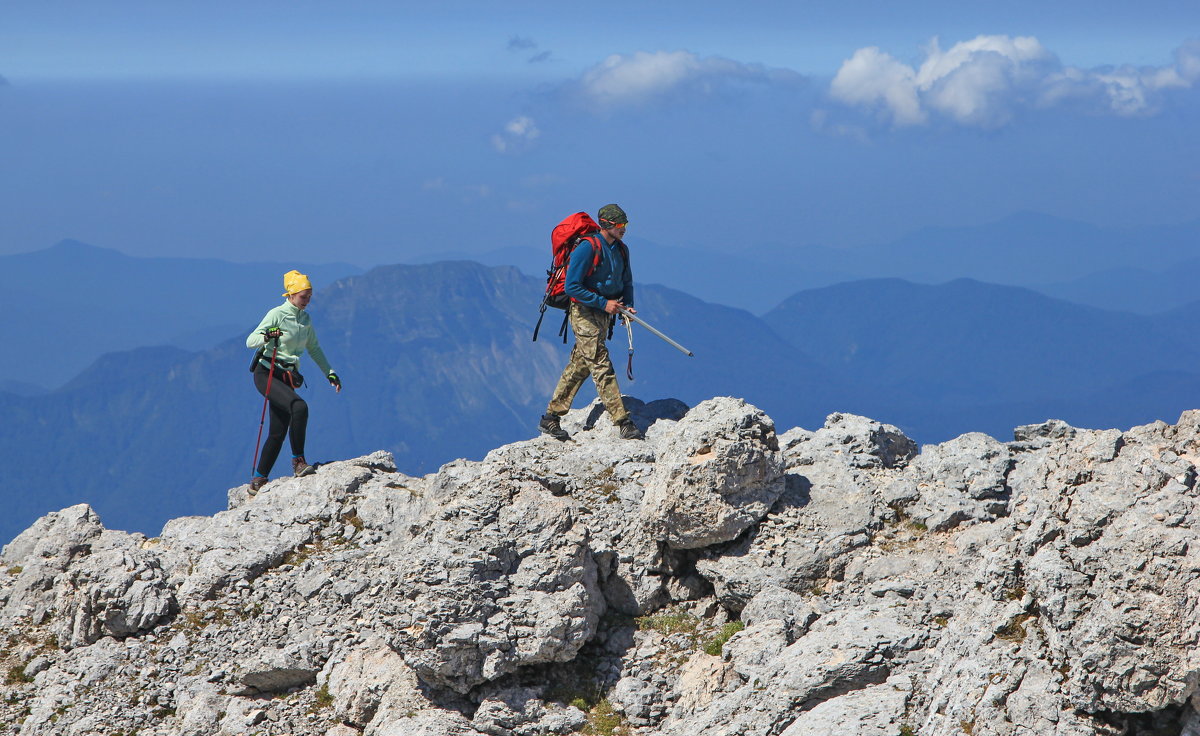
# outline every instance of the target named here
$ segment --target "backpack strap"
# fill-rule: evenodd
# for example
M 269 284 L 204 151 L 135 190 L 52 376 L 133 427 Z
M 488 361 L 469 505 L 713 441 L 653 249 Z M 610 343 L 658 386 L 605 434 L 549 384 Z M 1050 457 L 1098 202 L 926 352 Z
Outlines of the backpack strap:
M 585 276 L 591 276 L 595 271 L 600 261 L 602 254 L 602 245 L 598 242 L 599 238 L 594 234 L 580 237 L 580 242 L 586 241 L 591 245 L 593 256 L 591 268 L 586 272 Z
M 539 312 L 539 317 L 534 330 L 532 340 L 536 342 L 545 313 L 546 309 L 546 298 L 544 298 L 541 304 Z
M 591 276 L 595 271 L 598 266 L 602 256 L 602 249 L 603 245 L 599 242 L 600 238 L 597 234 L 590 234 L 580 237 L 575 247 L 578 248 L 583 242 L 587 242 L 591 248 L 593 256 L 591 265 L 584 276 Z
M 567 337 L 569 329 L 569 307 L 564 313 L 563 321 L 560 327 L 559 334 L 562 338 L 563 344 L 567 344 Z

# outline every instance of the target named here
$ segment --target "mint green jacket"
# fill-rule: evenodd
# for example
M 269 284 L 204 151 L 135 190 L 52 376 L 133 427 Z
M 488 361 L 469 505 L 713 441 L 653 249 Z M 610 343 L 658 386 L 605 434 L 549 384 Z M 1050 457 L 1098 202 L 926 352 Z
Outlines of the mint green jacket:
M 326 377 L 333 372 L 321 347 L 311 323 L 311 316 L 286 300 L 283 304 L 268 311 L 258 326 L 246 339 L 247 348 L 258 349 L 268 342 L 261 332 L 272 327 L 278 327 L 283 331 L 275 358 L 276 365 L 288 369 L 298 367 L 300 356 L 306 349 L 313 360 L 323 372 Z M 259 363 L 267 367 L 270 366 L 271 356 L 275 341 L 270 340 Z

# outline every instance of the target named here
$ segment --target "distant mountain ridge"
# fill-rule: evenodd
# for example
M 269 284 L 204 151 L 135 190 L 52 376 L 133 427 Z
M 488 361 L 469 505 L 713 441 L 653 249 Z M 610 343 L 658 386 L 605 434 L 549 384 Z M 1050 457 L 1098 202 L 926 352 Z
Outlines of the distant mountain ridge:
M 446 262 L 420 266 L 388 266 L 317 289 L 311 312 L 323 347 L 346 386 L 339 396 L 313 373 L 302 394 L 310 402 L 309 461 L 336 459 L 383 447 L 409 472 L 427 472 L 454 458 L 479 456 L 502 443 L 531 436 L 569 352 L 555 337 L 559 312 L 552 312 L 542 340 L 531 342 L 539 284 L 511 267 L 488 268 L 471 262 Z M 11 515 L 0 521 L 0 537 L 41 514 L 47 507 L 87 500 L 118 526 L 148 530 L 181 513 L 211 513 L 222 501 L 207 494 L 248 477 L 261 404 L 245 366 L 250 359 L 241 334 L 207 351 L 188 352 L 173 348 L 145 348 L 107 355 L 58 391 L 35 397 L 0 396 L 0 412 L 11 420 L 0 425 L 1 497 L 11 498 Z M 625 391 L 634 395 L 694 397 L 706 392 L 748 395 L 808 424 L 820 421 L 829 410 L 823 398 L 805 389 L 842 385 L 747 312 L 702 302 L 680 292 L 649 286 L 638 290 L 638 305 L 656 324 L 703 357 L 687 358 L 638 328 L 634 368 L 637 382 L 621 381 Z M 46 473 L 60 465 L 89 468 L 85 475 Z M 611 343 L 615 361 L 624 365 L 624 334 Z M 589 382 L 576 402 L 581 405 L 594 395 Z
M 884 245 L 865 248 L 842 255 L 863 264 L 864 275 L 897 277 L 918 281 L 936 283 L 965 277 L 995 283 L 1029 286 L 1083 277 L 1093 273 L 1118 268 L 1165 269 L 1196 256 L 1200 233 L 1200 220 L 1173 226 L 1103 227 L 1032 212 L 1019 212 L 994 222 L 975 226 L 925 228 Z
M 1141 314 L 1159 314 L 1179 308 L 1195 300 L 1197 293 L 1196 286 L 1200 281 L 1200 257 L 1177 262 L 1167 269 L 1124 268 L 1112 269 L 1091 274 L 1074 280 L 1036 286 L 1037 290 L 1057 298 L 1106 309 L 1125 311 Z
M 846 410 L 873 408 L 924 441 L 974 429 L 997 435 L 1024 421 L 1058 418 L 1084 426 L 1124 426 L 1170 416 L 1200 403 L 1195 377 L 1200 376 L 1200 344 L 1180 339 L 1177 315 L 1142 316 L 1087 307 L 1054 299 L 1028 289 L 988 284 L 964 278 L 932 287 L 892 278 L 852 282 L 798 293 L 762 317 L 777 333 L 862 391 L 849 399 Z M 1190 389 L 1170 399 L 1159 386 L 1163 384 Z
M 631 260 L 638 283 L 658 283 L 699 296 L 706 301 L 730 306 L 760 314 L 772 308 L 785 298 L 799 290 L 859 279 L 852 271 L 833 271 L 817 269 L 789 258 L 778 260 L 754 255 L 746 250 L 734 253 L 722 253 L 680 245 L 669 245 L 636 237 L 626 238 L 631 254 Z M 529 275 L 544 279 L 549 263 L 549 238 L 544 249 L 529 247 L 508 247 L 476 254 L 433 252 L 409 260 L 413 263 L 430 263 L 451 258 L 476 261 L 492 266 L 513 265 Z
M 646 319 L 695 352 L 691 359 L 635 327 L 634 383 L 621 378 L 623 391 L 643 399 L 676 398 L 691 403 L 713 395 L 744 396 L 785 426 L 819 427 L 827 414 L 846 411 L 876 416 L 923 442 L 939 442 L 973 430 L 1003 437 L 1014 426 L 1058 417 L 1083 426 L 1127 426 L 1176 416 L 1200 403 L 1197 348 L 1180 331 L 1200 305 L 1148 318 L 1074 305 L 1026 289 L 962 280 L 931 287 L 894 279 L 854 282 L 797 293 L 763 318 L 659 286 L 639 286 L 637 306 Z M 561 313 L 551 311 L 539 342 L 530 342 L 542 281 L 509 267 L 487 267 L 471 262 L 444 262 L 418 266 L 386 266 L 318 288 L 311 310 L 323 345 L 347 387 L 339 396 L 317 378 L 302 392 L 312 407 L 309 440 L 311 462 L 350 457 L 380 448 L 393 452 L 405 473 L 425 473 L 456 457 L 477 457 L 497 445 L 531 436 L 568 353 L 554 334 Z M 1 494 L 11 514 L 0 520 L 0 538 L 48 510 L 86 500 L 116 526 L 154 532 L 161 521 L 181 514 L 210 513 L 222 502 L 208 494 L 248 477 L 261 399 L 250 384 L 241 330 L 214 348 L 196 353 L 163 346 L 109 354 L 60 389 L 41 396 L 0 395 Z M 621 329 L 609 345 L 619 372 L 624 372 L 626 341 Z M 594 395 L 589 381 L 576 405 Z
M 953 401 L 986 395 L 999 402 L 1029 395 L 1033 385 L 1048 398 L 1099 388 L 1126 377 L 1200 362 L 1200 345 L 1179 342 L 1152 318 L 1081 306 L 1056 300 L 1033 291 L 963 279 L 928 287 L 897 279 L 859 281 L 798 293 L 764 316 L 764 320 L 795 346 L 806 345 L 825 367 L 852 377 L 915 390 L 922 396 Z
M 870 278 L 898 278 L 934 285 L 959 278 L 1032 288 L 1053 297 L 1107 309 L 1152 314 L 1175 308 L 1193 299 L 1190 285 L 1200 280 L 1200 220 L 1175 225 L 1107 227 L 1031 212 L 1018 212 L 993 222 L 966 226 L 924 228 L 885 243 L 853 248 L 840 248 L 809 244 L 803 232 L 779 234 L 784 244 L 749 243 L 725 252 L 696 248 L 685 242 L 663 243 L 631 237 L 629 242 L 640 281 L 663 283 L 716 302 L 763 314 L 797 291 Z M 495 265 L 516 265 L 531 276 L 543 275 L 550 250 L 537 243 L 511 246 L 482 253 L 461 253 L 454 256 Z M 447 259 L 443 250 L 412 259 L 416 263 Z
M 215 259 L 132 257 L 115 250 L 67 240 L 43 250 L 0 257 L 0 311 L 16 317 L 0 321 L 0 341 L 16 358 L 0 366 L 0 379 L 53 389 L 77 374 L 103 353 L 162 343 L 195 350 L 210 347 L 238 331 L 253 327 L 254 314 L 273 306 L 282 290 L 282 274 L 293 267 L 306 272 L 319 287 L 362 270 L 350 264 L 293 264 L 285 261 L 238 264 Z

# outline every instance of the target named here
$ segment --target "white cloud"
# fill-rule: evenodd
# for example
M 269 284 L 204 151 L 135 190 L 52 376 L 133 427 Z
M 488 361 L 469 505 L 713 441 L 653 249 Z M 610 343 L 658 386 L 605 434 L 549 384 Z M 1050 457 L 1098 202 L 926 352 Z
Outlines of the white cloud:
M 896 123 L 900 125 L 909 125 L 926 122 L 927 115 L 922 109 L 917 90 L 915 70 L 874 47 L 859 49 L 852 58 L 844 62 L 832 83 L 831 92 L 835 98 L 848 104 L 868 106 L 880 104 L 893 115 Z
M 587 71 L 579 81 L 579 89 L 590 100 L 601 103 L 639 101 L 646 101 L 673 93 L 709 94 L 725 84 L 736 82 L 761 83 L 779 81 L 795 81 L 801 79 L 800 75 L 787 70 L 771 70 L 756 64 L 747 64 L 720 57 L 700 57 L 687 51 L 657 52 L 640 51 L 627 55 L 613 55 Z
M 509 153 L 521 150 L 528 147 L 540 136 L 540 132 L 534 120 L 527 116 L 519 116 L 506 124 L 503 131 L 492 136 L 492 145 L 499 153 Z
M 1193 40 L 1186 43 L 1176 51 L 1176 60 L 1175 65 L 1181 76 L 1192 84 L 1200 80 L 1200 40 Z
M 1017 111 L 1024 108 L 1043 108 L 1068 103 L 1085 104 L 1116 115 L 1152 114 L 1166 90 L 1188 88 L 1200 81 L 1200 42 L 1192 42 L 1178 50 L 1173 64 L 1161 67 L 1124 67 L 1088 70 L 1065 66 L 1034 37 L 980 36 L 942 51 L 936 38 L 924 50 L 925 58 L 918 67 L 908 65 L 875 47 L 862 48 L 845 61 L 830 86 L 831 97 L 846 104 L 876 110 L 896 126 L 920 125 L 936 114 L 963 125 L 994 129 L 1009 122 Z

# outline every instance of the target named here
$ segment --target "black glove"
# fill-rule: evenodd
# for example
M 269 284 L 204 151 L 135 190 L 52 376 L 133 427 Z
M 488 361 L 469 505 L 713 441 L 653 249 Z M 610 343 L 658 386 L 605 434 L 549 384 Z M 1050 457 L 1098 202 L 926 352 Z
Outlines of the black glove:
M 339 378 L 336 373 L 330 372 L 327 377 L 330 384 L 336 388 L 341 388 L 341 382 Z
M 282 336 L 283 332 L 279 327 L 272 327 L 263 330 L 262 334 L 266 340 L 274 339 L 278 340 Z

